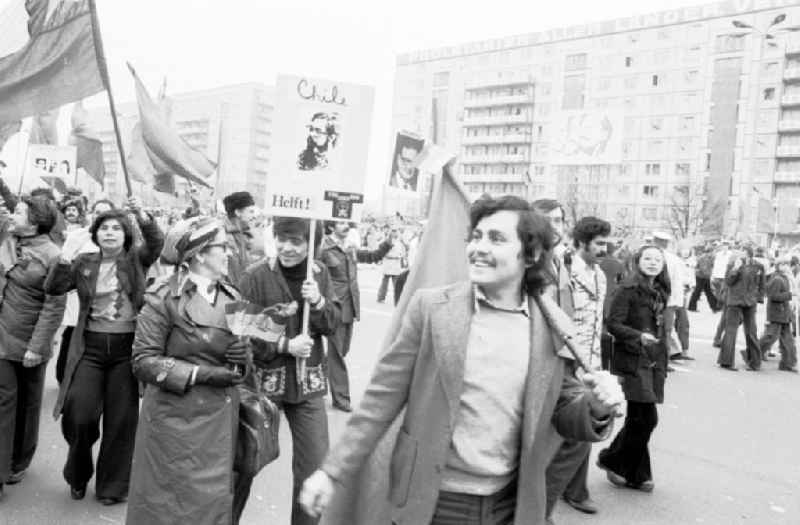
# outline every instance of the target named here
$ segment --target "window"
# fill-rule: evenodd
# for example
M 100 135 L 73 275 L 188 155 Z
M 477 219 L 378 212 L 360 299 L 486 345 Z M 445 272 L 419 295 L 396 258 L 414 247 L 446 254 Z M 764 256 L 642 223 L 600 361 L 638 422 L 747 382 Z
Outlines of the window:
M 652 79 L 651 80 L 652 86 L 658 86 L 659 82 L 659 76 L 657 75 L 652 75 Z
M 716 39 L 716 53 L 724 53 L 739 52 L 743 50 L 745 42 L 744 35 L 730 34 L 725 35 L 719 35 Z
M 645 171 L 646 175 L 659 176 L 660 174 L 660 169 L 661 165 L 658 163 L 648 163 L 646 164 L 645 165 Z
M 770 62 L 763 64 L 763 75 L 767 77 L 771 77 L 775 76 L 778 72 L 778 62 Z
M 635 75 L 629 75 L 631 76 L 627 76 L 624 80 L 624 85 L 626 89 L 631 90 L 636 88 L 637 80 L 637 76 Z
M 663 28 L 665 29 L 660 29 L 658 32 L 658 39 L 661 40 L 668 40 L 670 37 L 670 33 L 669 29 Z
M 632 67 L 633 59 L 631 56 L 625 58 L 625 67 Z
M 579 54 L 566 55 L 565 66 L 565 71 L 573 71 L 585 69 L 587 66 L 587 53 L 579 53 Z
M 676 164 L 676 170 L 675 168 L 676 175 L 681 176 L 689 176 L 691 171 L 690 164 L 688 163 L 680 163 Z
M 449 72 L 445 71 L 446 72 L 438 72 L 434 74 L 433 79 L 433 87 L 446 87 L 449 82 Z
M 564 88 L 563 109 L 583 109 L 585 96 L 584 94 L 586 81 L 584 75 L 577 76 L 571 76 L 565 77 Z
M 680 118 L 680 131 L 693 131 L 695 124 L 695 116 L 684 116 Z
M 658 195 L 658 186 L 654 185 L 645 185 L 643 186 L 643 190 L 642 192 L 644 196 L 651 197 L 657 197 Z
M 763 91 L 763 95 L 762 97 L 764 101 L 770 101 L 775 99 L 775 90 L 774 86 L 769 88 L 765 88 Z
M 610 88 L 611 80 L 610 78 L 602 78 L 597 80 L 597 90 L 600 91 L 605 91 L 609 89 Z
M 699 75 L 699 71 L 697 70 L 690 70 L 685 72 L 685 81 L 687 85 L 693 85 L 698 81 Z
M 661 117 L 655 117 L 650 119 L 650 132 L 659 132 L 663 130 L 664 123 L 664 119 Z
M 643 207 L 642 210 L 642 219 L 652 221 L 657 220 L 657 208 L 653 207 Z

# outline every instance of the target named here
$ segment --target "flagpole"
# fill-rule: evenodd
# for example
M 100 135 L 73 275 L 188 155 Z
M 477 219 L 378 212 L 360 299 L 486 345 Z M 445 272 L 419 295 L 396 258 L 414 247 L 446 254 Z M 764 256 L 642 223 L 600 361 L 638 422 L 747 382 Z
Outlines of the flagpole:
M 132 188 L 126 162 L 126 158 L 117 116 L 116 108 L 112 91 L 105 57 L 104 53 L 95 0 L 89 0 L 89 4 L 92 18 L 92 29 L 94 40 L 95 53 L 104 84 L 106 88 L 118 151 L 120 155 L 122 168 L 128 197 L 133 195 Z

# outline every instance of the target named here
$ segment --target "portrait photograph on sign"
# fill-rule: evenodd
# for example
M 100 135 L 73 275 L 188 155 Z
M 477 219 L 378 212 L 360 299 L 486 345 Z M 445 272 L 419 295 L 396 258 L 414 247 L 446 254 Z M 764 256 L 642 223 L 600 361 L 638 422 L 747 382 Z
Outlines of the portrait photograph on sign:
M 393 155 L 391 173 L 388 186 L 400 189 L 415 192 L 418 190 L 419 182 L 419 170 L 416 166 L 416 162 L 417 158 L 422 151 L 425 143 L 424 139 L 412 135 L 406 132 L 398 132 L 396 136 L 395 146 Z
M 308 77 L 283 75 L 278 77 L 274 118 L 272 171 L 275 175 L 267 183 L 265 203 L 269 214 L 333 220 L 359 220 L 364 199 L 367 155 L 370 139 L 369 132 L 375 91 L 370 87 Z

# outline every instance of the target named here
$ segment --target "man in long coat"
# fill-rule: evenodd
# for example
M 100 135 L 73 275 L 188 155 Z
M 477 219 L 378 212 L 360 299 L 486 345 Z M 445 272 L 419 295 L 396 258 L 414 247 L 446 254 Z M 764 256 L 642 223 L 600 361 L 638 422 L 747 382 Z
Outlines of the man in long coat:
M 469 509 L 489 509 L 495 524 L 542 525 L 545 521 L 545 468 L 561 441 L 559 434 L 575 439 L 599 441 L 611 433 L 611 411 L 623 398 L 618 383 L 606 372 L 585 375 L 582 383 L 565 372 L 565 361 L 556 353 L 564 344 L 550 323 L 558 309 L 544 291 L 544 273 L 553 243 L 550 225 L 520 198 L 480 199 L 471 210 L 472 241 L 467 245 L 470 281 L 418 292 L 411 300 L 398 336 L 379 360 L 360 406 L 353 414 L 338 445 L 332 449 L 321 468 L 307 480 L 299 500 L 309 513 L 320 514 L 331 500 L 336 484 L 350 485 L 384 433 L 405 407 L 389 468 L 388 515 L 398 525 L 465 523 L 476 517 Z M 373 517 L 358 523 L 384 523 Z

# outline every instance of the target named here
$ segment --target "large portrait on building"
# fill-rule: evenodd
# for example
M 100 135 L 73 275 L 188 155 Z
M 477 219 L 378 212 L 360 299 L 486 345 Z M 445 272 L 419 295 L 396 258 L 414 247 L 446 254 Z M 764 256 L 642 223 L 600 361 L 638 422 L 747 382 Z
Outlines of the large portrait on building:
M 310 218 L 359 220 L 363 201 L 374 91 L 371 87 L 308 77 L 281 75 L 276 82 L 276 103 L 272 130 L 273 144 L 270 175 L 266 183 L 266 207 L 269 214 Z
M 624 116 L 620 111 L 595 110 L 563 110 L 555 115 L 553 139 L 550 145 L 548 160 L 550 164 L 561 165 L 583 165 L 616 164 L 622 162 L 622 136 Z
M 398 132 L 396 136 L 395 147 L 393 153 L 389 182 L 388 186 L 417 193 L 419 185 L 419 170 L 416 165 L 416 161 L 423 149 L 425 141 L 421 138 L 414 135 L 408 132 Z

